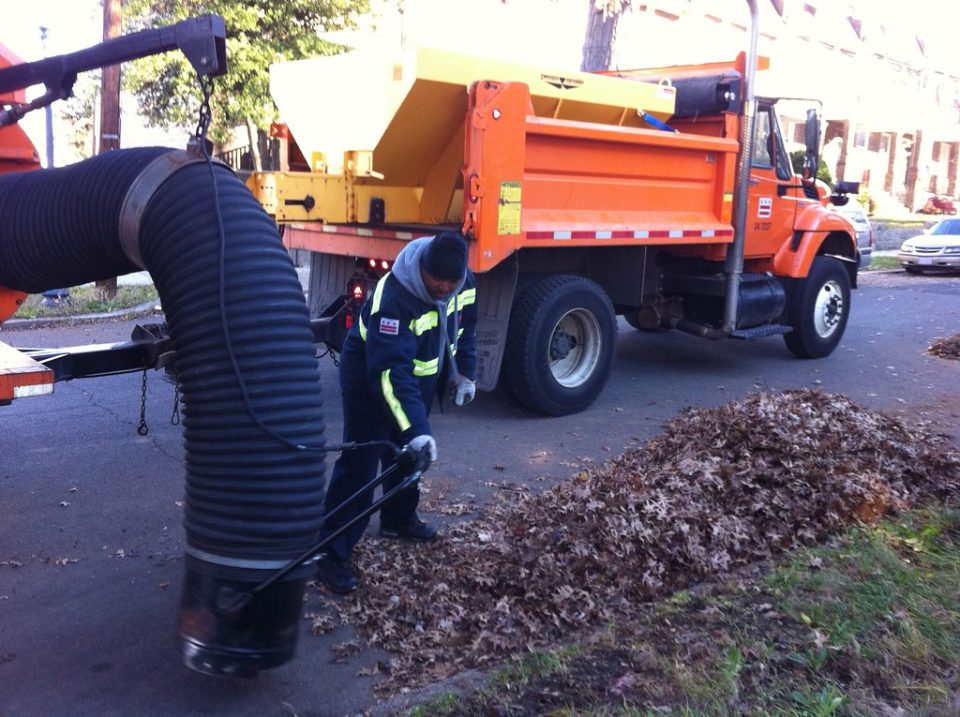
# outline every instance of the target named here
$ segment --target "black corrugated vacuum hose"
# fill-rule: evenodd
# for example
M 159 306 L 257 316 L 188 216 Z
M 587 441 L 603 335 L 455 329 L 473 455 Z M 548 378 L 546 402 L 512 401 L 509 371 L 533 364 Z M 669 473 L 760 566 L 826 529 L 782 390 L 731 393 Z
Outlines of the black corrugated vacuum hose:
M 296 445 L 322 449 L 324 442 L 322 403 L 313 338 L 301 286 L 273 222 L 232 171 L 215 163 L 216 182 L 211 182 L 211 167 L 201 158 L 161 147 L 114 151 L 65 168 L 0 176 L 0 285 L 32 293 L 99 280 L 147 268 L 160 295 L 176 356 L 176 370 L 183 396 L 187 478 L 185 524 L 188 542 L 179 620 L 179 641 L 187 665 L 205 673 L 246 676 L 283 663 L 293 655 L 299 627 L 307 565 L 263 592 L 237 612 L 237 598 L 315 543 L 322 520 L 324 457 L 320 450 L 296 450 Z

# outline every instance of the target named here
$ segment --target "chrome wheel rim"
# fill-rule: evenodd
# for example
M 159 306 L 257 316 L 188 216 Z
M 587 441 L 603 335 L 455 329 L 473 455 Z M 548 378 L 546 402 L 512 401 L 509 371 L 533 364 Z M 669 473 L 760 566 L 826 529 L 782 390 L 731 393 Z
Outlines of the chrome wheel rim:
M 594 314 L 584 309 L 574 309 L 563 315 L 555 326 L 547 349 L 550 372 L 556 382 L 566 388 L 575 388 L 585 383 L 594 373 L 600 361 L 602 342 L 602 335 L 599 322 Z
M 839 328 L 845 309 L 842 288 L 836 280 L 830 280 L 823 285 L 817 295 L 814 306 L 814 327 L 818 336 L 825 339 L 834 334 Z

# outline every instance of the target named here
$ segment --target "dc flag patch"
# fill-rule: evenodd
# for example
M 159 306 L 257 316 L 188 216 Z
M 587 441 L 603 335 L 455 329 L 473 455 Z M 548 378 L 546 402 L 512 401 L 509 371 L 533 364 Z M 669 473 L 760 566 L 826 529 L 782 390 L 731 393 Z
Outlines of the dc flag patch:
M 399 319 L 381 318 L 379 330 L 381 334 L 392 335 L 398 335 L 399 331 Z

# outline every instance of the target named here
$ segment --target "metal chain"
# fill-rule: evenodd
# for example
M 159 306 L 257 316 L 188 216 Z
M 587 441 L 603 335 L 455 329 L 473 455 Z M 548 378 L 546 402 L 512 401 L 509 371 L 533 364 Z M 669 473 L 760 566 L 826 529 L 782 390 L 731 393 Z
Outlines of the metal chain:
M 172 414 L 169 422 L 173 425 L 179 425 L 181 420 L 180 413 L 180 385 L 176 384 L 175 389 Z
M 340 361 L 337 352 L 333 349 L 328 347 L 320 353 L 316 353 L 315 357 L 318 359 L 321 359 L 326 356 L 329 356 L 335 368 L 340 368 Z
M 137 430 L 138 435 L 143 436 L 148 435 L 149 430 L 146 421 L 147 380 L 147 372 L 145 368 L 142 374 L 140 420 Z
M 202 75 L 198 77 L 201 93 L 201 103 L 198 118 L 198 123 L 194 135 L 201 152 L 205 151 L 205 145 L 207 132 L 212 120 L 212 113 L 210 105 L 210 101 L 213 93 L 214 81 L 212 77 Z

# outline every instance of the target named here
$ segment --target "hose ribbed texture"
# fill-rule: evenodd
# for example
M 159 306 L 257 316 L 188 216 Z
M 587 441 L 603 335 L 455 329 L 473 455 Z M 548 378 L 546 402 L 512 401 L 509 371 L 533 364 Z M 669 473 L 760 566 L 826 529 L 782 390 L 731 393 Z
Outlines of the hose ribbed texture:
M 321 396 L 312 333 L 299 280 L 272 221 L 238 178 L 223 166 L 215 165 L 219 194 L 214 197 L 210 167 L 204 162 L 181 167 L 156 190 L 141 219 L 140 244 L 144 262 L 160 295 L 176 354 L 176 370 L 182 391 L 187 474 L 186 527 L 189 545 L 206 553 L 241 560 L 289 560 L 315 541 L 321 523 L 324 492 L 324 456 L 317 451 L 298 451 L 265 433 L 251 417 L 227 351 L 220 304 L 220 242 L 213 202 L 219 202 L 225 238 L 224 269 L 225 309 L 233 350 L 257 418 L 290 442 L 320 448 L 324 443 Z M 0 177 L 0 285 L 33 293 L 103 279 L 138 270 L 122 253 L 117 230 L 120 207 L 128 187 L 150 161 L 168 149 L 117 150 L 69 167 Z
M 149 162 L 167 150 L 158 147 L 105 153 L 93 159 L 62 168 L 0 175 L 0 286 L 33 293 L 115 277 L 139 270 L 123 253 L 119 240 L 118 216 L 127 188 Z

